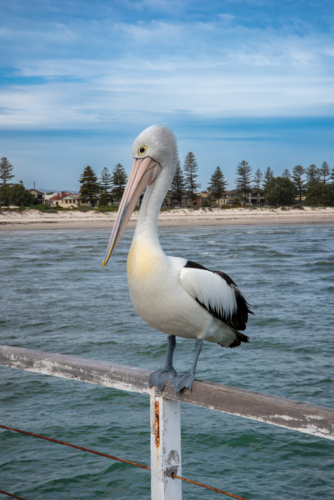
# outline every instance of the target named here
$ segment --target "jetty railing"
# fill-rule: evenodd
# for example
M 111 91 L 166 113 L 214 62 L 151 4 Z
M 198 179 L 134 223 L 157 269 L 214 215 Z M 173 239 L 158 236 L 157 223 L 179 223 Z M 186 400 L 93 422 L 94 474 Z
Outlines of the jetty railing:
M 0 365 L 7 367 L 90 383 L 120 390 L 150 395 L 151 461 L 151 500 L 182 500 L 182 482 L 174 477 L 182 475 L 181 466 L 181 431 L 180 402 L 186 403 L 278 426 L 327 439 L 334 440 L 334 409 L 241 389 L 210 382 L 195 380 L 192 391 L 186 390 L 176 396 L 169 382 L 162 393 L 148 387 L 149 370 L 66 355 L 57 354 L 0 345 Z

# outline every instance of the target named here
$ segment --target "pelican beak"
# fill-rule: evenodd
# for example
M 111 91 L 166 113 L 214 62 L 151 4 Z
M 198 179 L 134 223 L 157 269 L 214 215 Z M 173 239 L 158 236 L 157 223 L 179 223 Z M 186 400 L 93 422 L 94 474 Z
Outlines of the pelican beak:
M 155 180 L 161 171 L 161 168 L 159 163 L 150 157 L 146 157 L 142 159 L 134 159 L 131 172 L 118 210 L 117 218 L 114 225 L 109 242 L 105 259 L 102 263 L 102 266 L 105 267 L 110 257 L 117 246 L 133 211 L 138 202 L 140 196 L 146 188 L 149 185 Z

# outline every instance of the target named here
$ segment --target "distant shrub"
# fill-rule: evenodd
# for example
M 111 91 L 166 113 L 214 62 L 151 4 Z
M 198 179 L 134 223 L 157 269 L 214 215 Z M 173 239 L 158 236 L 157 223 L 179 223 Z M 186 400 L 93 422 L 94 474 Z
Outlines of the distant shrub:
M 282 206 L 281 209 L 281 210 L 285 211 L 288 210 L 286 206 Z
M 294 209 L 297 209 L 304 210 L 304 207 L 300 204 L 296 204 L 295 205 L 294 204 L 292 208 Z
M 98 209 L 98 211 L 105 213 L 108 212 L 113 212 L 118 211 L 118 207 L 113 205 L 109 206 L 100 206 Z
M 47 212 L 49 213 L 52 209 L 54 214 L 56 212 L 57 212 L 60 210 L 64 210 L 64 208 L 59 206 L 49 207 L 51 206 L 45 205 L 35 205 L 28 207 L 28 208 L 32 210 L 36 210 L 44 213 Z
M 45 213 L 50 214 L 50 213 L 54 213 L 57 214 L 58 212 L 59 211 L 53 208 L 51 208 L 47 210 L 46 209 Z
M 45 212 L 46 211 L 48 207 L 45 205 L 34 205 L 27 207 L 31 210 L 36 210 L 41 212 Z
M 95 210 L 94 207 L 86 206 L 79 206 L 78 209 L 79 211 L 86 212 L 90 210 Z

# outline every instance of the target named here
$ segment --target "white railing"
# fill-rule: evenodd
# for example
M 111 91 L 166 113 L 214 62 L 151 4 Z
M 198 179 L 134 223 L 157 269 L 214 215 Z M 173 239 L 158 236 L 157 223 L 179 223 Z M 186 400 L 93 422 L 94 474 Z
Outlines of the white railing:
M 150 395 L 151 420 L 151 500 L 182 500 L 182 481 L 173 479 L 172 474 L 181 476 L 181 433 L 180 402 L 191 404 L 278 426 L 328 439 L 334 440 L 334 409 L 305 403 L 199 380 L 195 380 L 192 391 L 185 390 L 177 396 L 169 382 L 162 393 L 157 393 L 154 388 L 149 389 L 148 384 L 149 370 L 69 356 L 0 345 L 0 365 L 13 368 L 85 382 L 121 390 Z

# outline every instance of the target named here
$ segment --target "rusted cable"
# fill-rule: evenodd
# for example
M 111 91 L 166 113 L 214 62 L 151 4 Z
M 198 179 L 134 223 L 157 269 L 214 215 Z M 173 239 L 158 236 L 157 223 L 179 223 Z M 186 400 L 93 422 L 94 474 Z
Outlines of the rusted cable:
M 0 424 L 0 427 L 5 429 L 24 434 L 38 438 L 57 443 L 63 445 L 77 449 L 97 455 L 105 457 L 113 460 L 122 462 L 136 466 L 145 469 L 150 470 L 152 469 L 148 466 L 131 461 L 127 460 L 114 456 L 86 448 L 75 445 L 62 441 L 47 437 L 17 429 L 1 425 Z
M 0 494 L 6 495 L 17 499 L 20 500 L 27 500 L 22 497 L 6 492 L 2 490 L 0 490 Z
M 244 497 L 243 497 L 227 492 L 226 491 L 215 488 L 196 481 L 191 480 L 181 476 L 176 475 L 172 472 L 171 476 L 173 479 L 177 479 L 205 488 L 209 490 L 217 492 L 236 499 L 241 500 L 248 500 Z
M 131 461 L 107 454 L 86 448 L 75 445 L 62 441 L 40 435 L 17 429 L 6 426 L 0 424 L 0 428 L 42 439 L 77 449 L 100 456 L 132 465 L 144 469 L 151 470 L 151 467 Z M 177 479 L 211 490 L 228 496 L 240 500 L 247 500 L 246 498 L 226 492 L 226 491 L 215 488 L 186 478 L 184 477 L 171 474 L 172 479 Z M 21 500 L 26 500 L 19 497 L 3 492 L 0 489 L 0 492 Z

